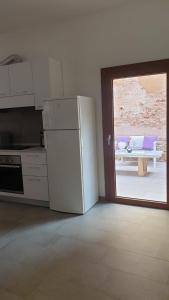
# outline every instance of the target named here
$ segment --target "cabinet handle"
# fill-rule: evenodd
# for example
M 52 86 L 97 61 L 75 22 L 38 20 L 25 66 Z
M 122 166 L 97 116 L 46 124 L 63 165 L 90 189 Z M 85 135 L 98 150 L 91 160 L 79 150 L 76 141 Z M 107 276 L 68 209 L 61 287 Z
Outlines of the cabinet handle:
M 29 178 L 28 181 L 36 181 L 40 182 L 42 180 L 38 178 Z
M 33 169 L 39 169 L 41 168 L 37 166 L 33 167 L 29 166 L 26 168 Z
M 34 154 L 30 155 L 32 154 L 29 155 L 28 153 L 27 157 L 30 158 L 37 158 L 41 156 Z
M 14 94 L 18 95 L 29 94 L 30 93 L 31 95 L 31 92 L 23 90 L 24 91 L 14 92 Z

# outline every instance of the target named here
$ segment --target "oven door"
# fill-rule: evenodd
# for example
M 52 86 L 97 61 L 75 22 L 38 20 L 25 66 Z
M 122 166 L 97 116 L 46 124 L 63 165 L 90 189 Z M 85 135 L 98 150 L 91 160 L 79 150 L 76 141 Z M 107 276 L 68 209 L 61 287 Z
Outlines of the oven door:
M 5 165 L 1 164 L 0 167 L 0 191 L 12 193 L 23 193 L 23 187 L 22 170 L 21 165 Z

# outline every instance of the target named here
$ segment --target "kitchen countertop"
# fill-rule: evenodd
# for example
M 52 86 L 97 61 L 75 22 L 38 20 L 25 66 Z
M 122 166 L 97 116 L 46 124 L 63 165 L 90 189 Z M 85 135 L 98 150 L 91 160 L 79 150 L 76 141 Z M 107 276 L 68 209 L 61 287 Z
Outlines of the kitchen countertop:
M 20 150 L 12 150 L 4 149 L 0 149 L 0 155 L 21 155 L 23 153 L 45 153 L 46 151 L 45 147 L 31 147 L 33 148 L 28 148 Z
M 36 147 L 28 148 L 20 151 L 25 152 L 46 152 L 46 151 L 45 147 L 42 147 L 38 146 L 40 147 Z

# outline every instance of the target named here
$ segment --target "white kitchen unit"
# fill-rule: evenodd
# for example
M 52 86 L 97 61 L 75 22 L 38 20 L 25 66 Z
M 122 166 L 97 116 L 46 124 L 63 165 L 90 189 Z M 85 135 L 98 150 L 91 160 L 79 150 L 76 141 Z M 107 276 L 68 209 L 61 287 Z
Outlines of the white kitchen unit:
M 11 94 L 13 95 L 17 95 L 32 94 L 33 92 L 33 87 L 32 68 L 31 63 L 26 61 L 27 62 L 18 63 L 9 65 L 9 71 L 11 90 Z
M 24 150 L 0 150 L 0 162 L 1 160 L 0 169 L 0 176 L 4 178 L 0 183 L 0 197 L 8 197 L 8 200 L 17 199 L 21 202 L 21 199 L 28 202 L 31 201 L 35 201 L 35 205 L 36 204 L 40 203 L 40 205 L 48 205 L 49 197 L 48 183 L 47 164 L 46 152 L 44 148 L 38 147 L 35 147 Z M 8 163 L 6 164 L 1 164 L 5 156 Z M 14 159 L 15 164 L 11 164 Z M 15 162 L 16 158 L 19 162 Z M 5 167 L 8 166 L 8 168 Z
M 35 106 L 35 97 L 32 93 L 32 95 L 25 95 L 11 96 L 0 98 L 0 109 L 16 108 L 31 107 Z
M 33 148 L 32 153 L 30 150 L 23 152 L 21 157 L 22 159 L 22 170 L 23 178 L 24 194 L 25 198 L 44 201 L 48 201 L 48 184 L 47 171 L 47 167 L 46 152 L 44 151 L 39 152 L 38 150 L 34 149 Z
M 9 67 L 7 66 L 0 66 L 0 97 L 5 97 L 9 95 L 10 94 L 10 90 L 9 75 Z
M 43 103 L 44 99 L 54 97 L 59 97 L 63 96 L 63 80 L 61 64 L 60 62 L 50 58 L 47 59 L 37 59 L 33 61 L 32 62 L 32 70 L 34 87 L 35 99 L 35 103 L 36 109 L 42 109 L 43 107 Z
M 6 66 L 0 66 L 0 109 L 8 108 L 11 104 L 10 108 L 30 106 L 34 106 L 38 109 L 43 109 L 43 99 L 50 97 L 58 97 L 63 96 L 63 84 L 62 71 L 60 62 L 58 62 L 51 58 L 44 59 L 39 59 L 13 64 Z
M 57 211 L 82 214 L 89 210 L 98 200 L 97 166 L 96 140 L 95 119 L 95 113 L 93 100 L 90 98 L 80 96 L 73 98 L 50 99 L 44 102 L 43 121 L 45 133 L 45 139 L 47 155 L 49 191 L 50 208 Z

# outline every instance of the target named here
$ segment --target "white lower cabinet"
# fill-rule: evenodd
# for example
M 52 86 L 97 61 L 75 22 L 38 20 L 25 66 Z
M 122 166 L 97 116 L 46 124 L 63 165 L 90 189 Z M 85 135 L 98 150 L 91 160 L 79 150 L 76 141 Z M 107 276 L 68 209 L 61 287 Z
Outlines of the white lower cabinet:
M 38 200 L 47 201 L 48 201 L 48 182 L 47 177 L 29 176 L 23 176 L 24 194 L 25 198 Z
M 22 169 L 22 174 L 26 176 L 40 176 L 47 177 L 47 167 L 46 165 L 42 165 L 28 164 L 23 164 Z
M 23 176 L 24 196 L 25 198 L 44 201 L 49 201 L 48 188 L 47 166 L 46 159 L 46 152 L 26 152 L 22 154 L 22 172 Z
M 34 153 L 35 152 L 26 152 L 22 154 L 22 165 L 23 167 L 26 163 L 27 165 L 30 164 L 35 166 L 38 165 L 45 165 L 47 164 L 46 153 L 44 152 L 40 152 L 42 153 L 38 152 Z

